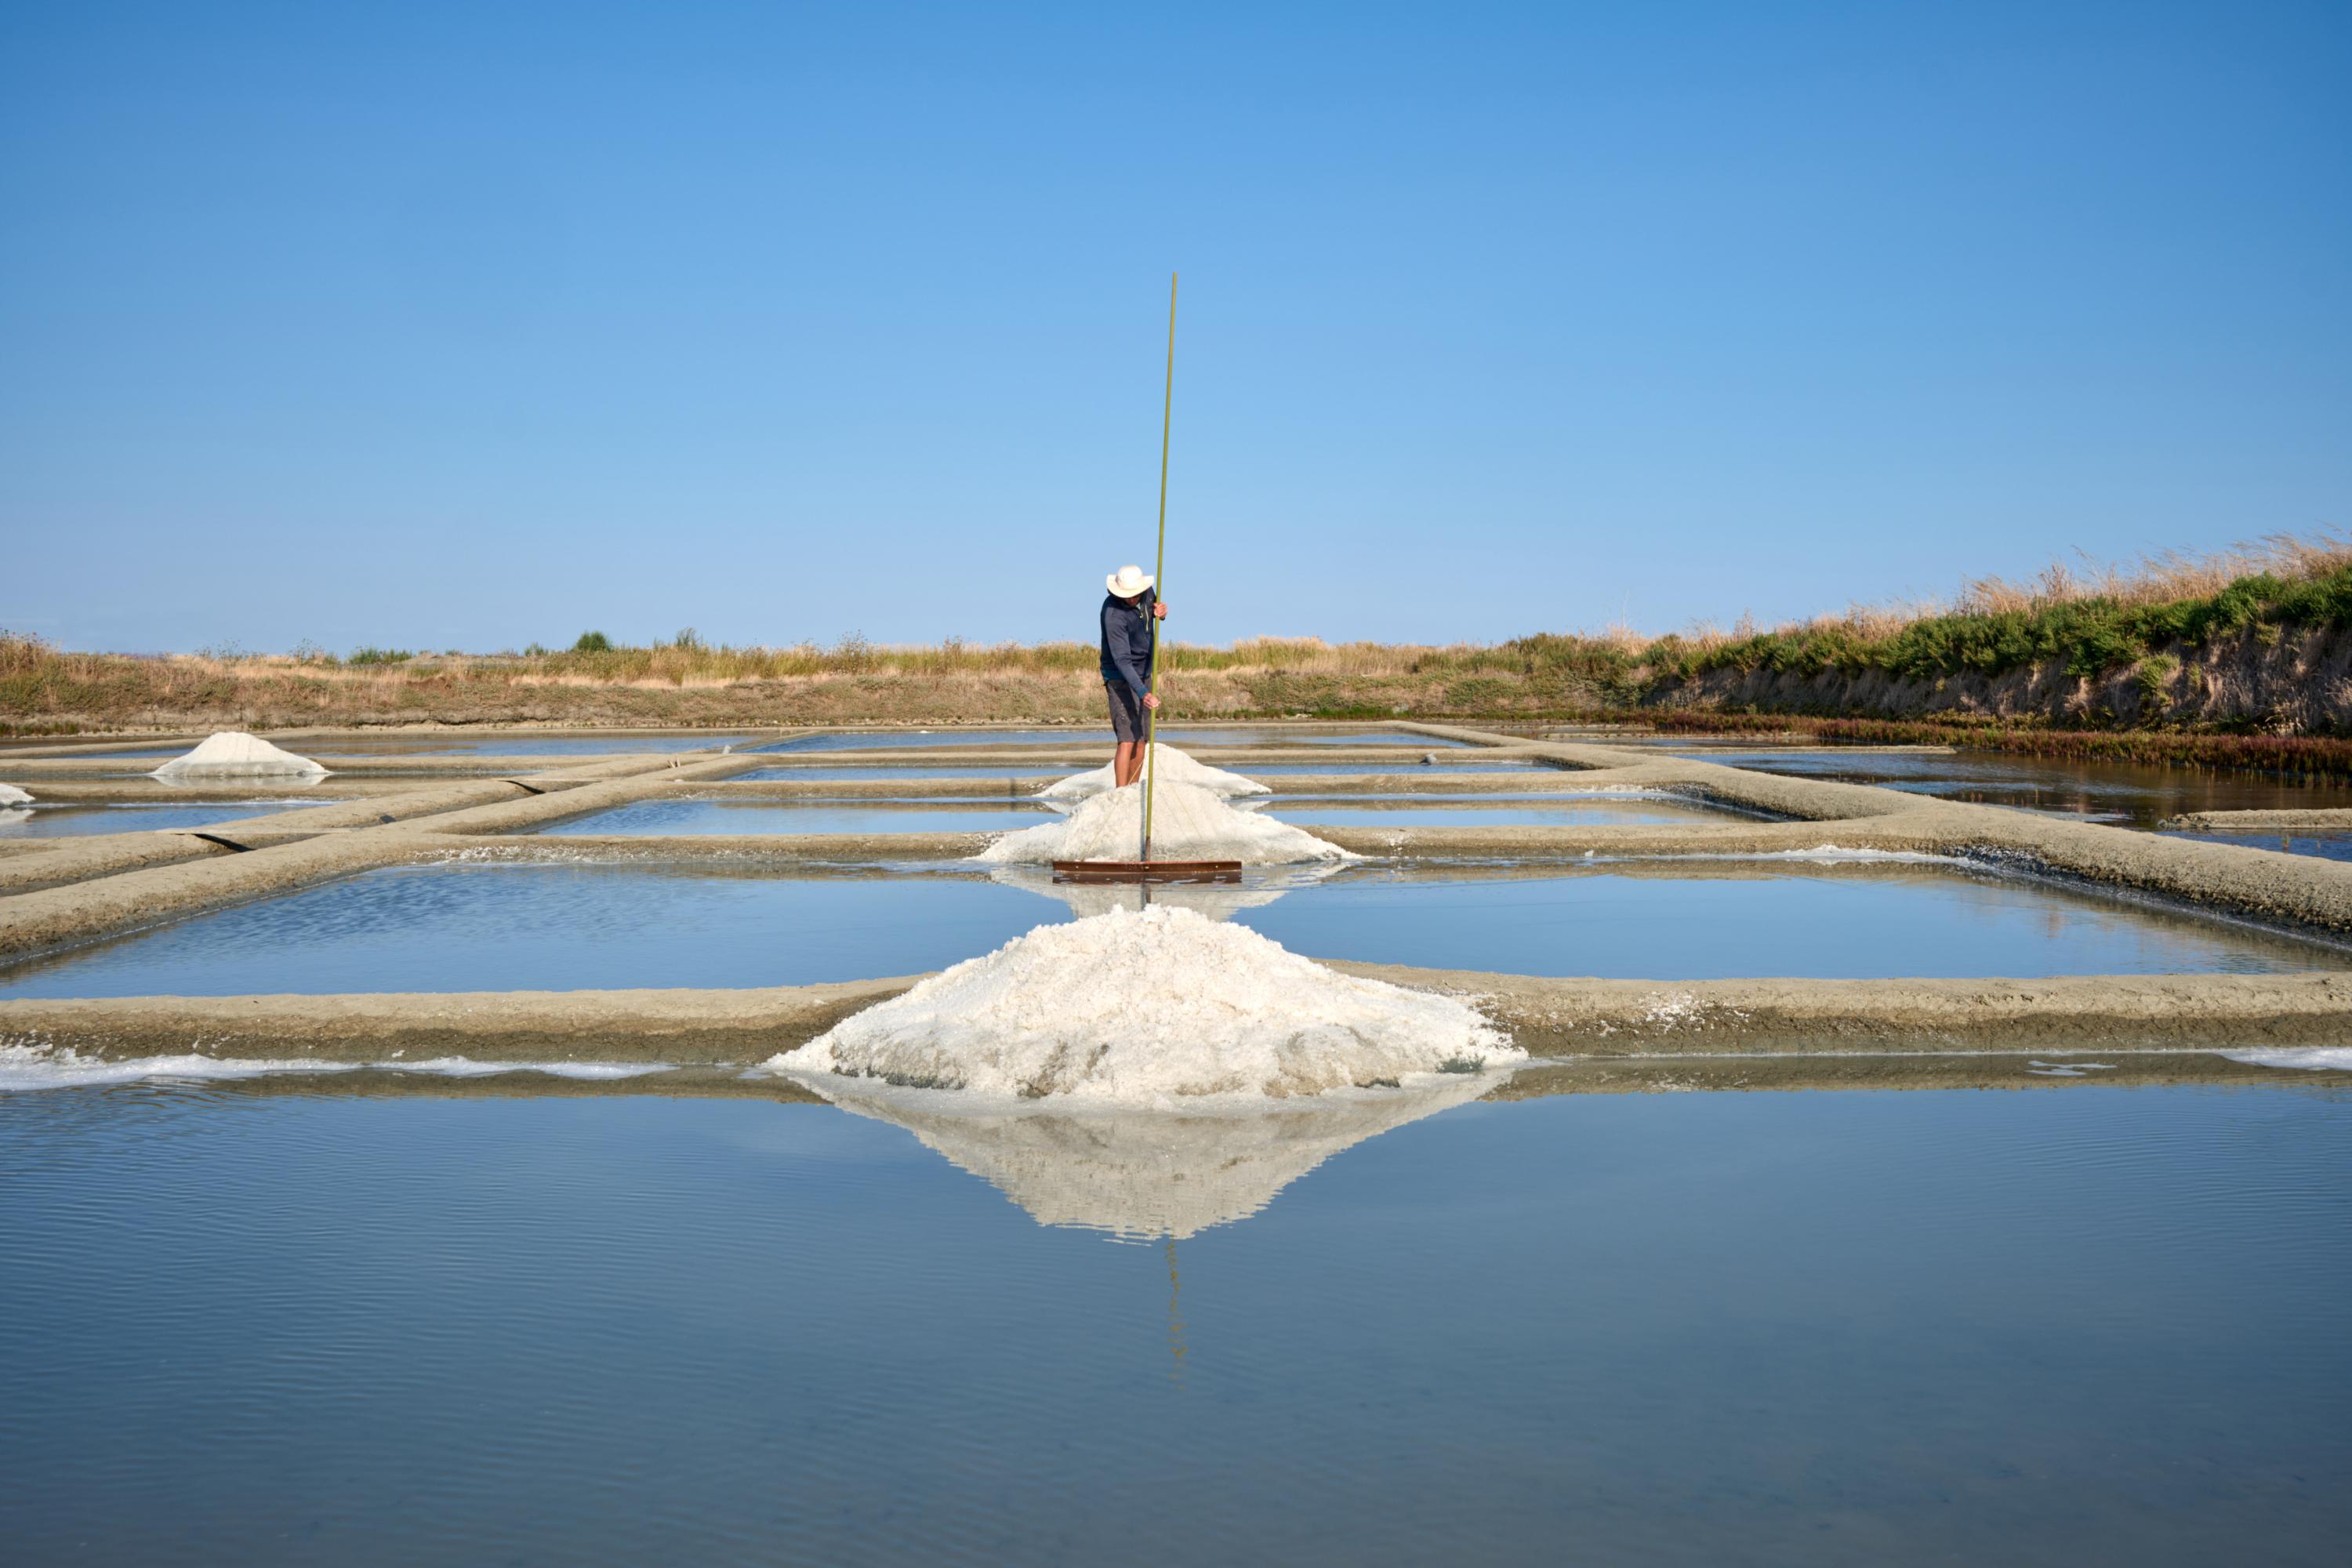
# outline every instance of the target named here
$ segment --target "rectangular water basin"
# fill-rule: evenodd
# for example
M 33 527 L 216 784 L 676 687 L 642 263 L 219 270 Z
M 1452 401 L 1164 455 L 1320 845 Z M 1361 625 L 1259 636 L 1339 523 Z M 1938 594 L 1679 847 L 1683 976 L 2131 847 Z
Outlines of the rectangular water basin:
M 161 746 L 75 752 L 40 759 L 26 758 L 21 760 L 29 761 L 84 763 L 94 762 L 140 763 L 151 770 L 178 756 L 184 755 L 193 748 L 191 742 L 175 742 Z M 8 753 L 0 752 L 0 782 L 7 782 Z
M 1675 747 L 1675 755 L 1776 774 L 1873 785 L 1940 798 L 2084 817 L 2147 828 L 2171 816 L 2218 810 L 2301 810 L 2352 807 L 2352 786 L 2324 781 L 2287 781 L 2239 773 L 2114 763 L 1975 753 L 1847 752 L 1833 747 Z
M 2243 832 L 2173 830 L 2162 836 L 2352 862 L 2352 832 Z
M 316 737 L 278 742 L 299 754 L 325 756 L 462 756 L 473 754 L 501 756 L 562 756 L 657 753 L 666 754 L 746 748 L 756 738 L 738 733 L 693 731 L 678 732 L 650 731 L 609 735 L 540 735 L 489 732 L 425 736 Z
M 62 803 L 14 807 L 0 806 L 0 840 L 62 837 L 153 830 L 205 828 L 219 823 L 331 803 L 326 800 L 272 799 L 243 802 L 214 803 L 142 802 L 131 803 Z
M 1411 760 L 1371 762 L 1346 760 L 1263 764 L 1244 762 L 1217 765 L 1256 779 L 1287 775 L 1335 775 L 1381 773 L 1409 775 L 1418 773 L 1557 773 L 1572 770 L 1537 761 L 1472 761 L 1481 753 L 1474 751 L 1444 755 L 1439 763 L 1428 765 Z
M 730 776 L 741 781 L 794 780 L 829 782 L 893 778 L 925 779 L 942 778 L 1056 779 L 1082 770 L 1066 763 L 1021 763 L 985 764 L 931 763 L 900 766 L 880 763 L 835 766 L 785 765 L 756 769 Z M 1239 763 L 1218 765 L 1248 777 L 1266 779 L 1287 775 L 1340 775 L 1387 773 L 1556 773 L 1561 771 L 1536 762 L 1456 762 L 1450 754 L 1442 767 L 1423 768 L 1416 763 L 1369 763 L 1344 761 L 1273 764 Z M 1108 743 L 1103 750 L 1103 763 L 1111 761 Z
M 1012 747 L 1111 742 L 1106 726 L 1019 730 L 895 730 L 803 736 L 751 748 L 762 753 L 875 750 L 891 748 Z M 1171 725 L 1159 729 L 1157 738 L 1181 749 L 1236 746 L 1407 744 L 1433 748 L 1464 747 L 1465 743 L 1402 732 L 1358 730 L 1294 731 L 1267 728 L 1238 727 L 1190 727 Z
M 788 781 L 835 782 L 898 778 L 909 779 L 966 778 L 979 780 L 1054 780 L 1081 770 L 1049 764 L 995 764 L 981 765 L 940 764 L 894 766 L 884 764 L 834 766 L 772 766 L 728 775 L 730 781 Z M 1111 760 L 1106 748 L 1105 762 Z
M 490 862 L 385 868 L 0 969 L 0 996 L 757 986 L 876 977 L 932 969 L 983 953 L 1039 924 L 1126 902 L 1126 889 L 1056 889 L 1040 867 L 983 877 L 975 870 L 778 874 L 721 866 Z M 1668 979 L 1754 976 L 1882 977 L 2199 972 L 2273 973 L 2352 966 L 2347 949 L 2034 881 L 1936 864 L 1695 861 L 1626 861 L 1530 872 L 1498 867 L 1404 870 L 1359 866 L 1315 882 L 1311 873 L 1251 874 L 1241 888 L 1161 889 L 1151 899 L 1234 917 L 1307 956 L 1538 974 Z
M 1529 797 L 1455 796 L 1282 798 L 1264 808 L 1265 814 L 1292 823 L 1376 827 L 1567 826 L 1571 825 L 1665 825 L 1700 822 L 1717 823 L 1738 816 L 1692 798 L 1654 795 L 1599 793 Z
M 856 802 L 794 803 L 694 799 L 667 799 L 635 803 L 560 823 L 540 830 L 542 836 L 598 836 L 872 834 L 1003 831 L 1034 826 L 1057 815 L 1044 805 L 1001 802 Z
M 1217 1121 L 852 1113 L 828 1105 L 667 1097 L 657 1075 L 625 1099 L 448 1087 L 437 1097 L 140 1084 L 0 1096 L 10 1200 L 0 1213 L 0 1307 L 22 1344 L 0 1420 L 16 1562 L 416 1563 L 1739 1563 L 1872 1568 L 1906 1562 L 2170 1568 L 2336 1562 L 2352 1529 L 2345 1298 L 2352 1289 L 2352 1099 L 2309 1085 L 2120 1090 L 2019 1079 L 2029 1091 L 1586 1094 L 1432 1105 L 1399 1096 Z M 1105 1233 L 1162 1205 L 1223 1217 L 1180 1238 L 1114 1246 Z

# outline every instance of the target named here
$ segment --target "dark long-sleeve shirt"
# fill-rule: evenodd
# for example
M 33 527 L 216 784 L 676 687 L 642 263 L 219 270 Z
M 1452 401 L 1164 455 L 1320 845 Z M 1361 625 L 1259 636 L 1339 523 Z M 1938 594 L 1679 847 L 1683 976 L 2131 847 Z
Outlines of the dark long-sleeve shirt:
M 1115 595 L 1107 595 L 1100 611 L 1100 668 L 1105 682 L 1124 681 L 1139 696 L 1149 693 L 1150 687 L 1151 618 L 1157 594 L 1148 589 L 1132 606 Z

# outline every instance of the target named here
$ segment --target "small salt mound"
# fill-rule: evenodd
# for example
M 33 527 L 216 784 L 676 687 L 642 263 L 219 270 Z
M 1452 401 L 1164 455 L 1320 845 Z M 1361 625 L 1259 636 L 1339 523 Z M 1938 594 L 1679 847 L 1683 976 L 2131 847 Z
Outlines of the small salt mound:
M 1179 783 L 1198 786 L 1225 798 L 1270 794 L 1269 787 L 1245 776 L 1202 764 L 1171 745 L 1155 742 L 1150 744 L 1149 760 L 1160 785 Z M 1037 793 L 1036 799 L 1074 804 L 1114 790 L 1112 764 L 1106 764 L 1100 768 L 1066 778 Z
M 35 798 L 27 792 L 20 788 L 4 784 L 0 784 L 0 805 L 20 805 L 29 803 Z
M 1042 927 L 984 957 L 964 962 L 846 1019 L 818 1038 L 766 1064 L 787 1071 L 835 1073 L 906 1086 L 967 1089 L 982 1095 L 1150 1106 L 1190 1102 L 1205 1096 L 1285 1098 L 1352 1087 L 1393 1086 L 1417 1077 L 1523 1061 L 1524 1054 L 1464 1002 L 1332 972 L 1242 926 L 1219 923 L 1187 910 L 1161 908 Z
M 1161 780 L 1152 799 L 1152 857 L 1157 859 L 1228 859 L 1253 865 L 1278 865 L 1354 858 L 1349 852 L 1285 823 L 1235 809 L 1206 788 Z M 1008 834 L 984 848 L 976 858 L 988 862 L 1044 864 L 1059 859 L 1135 860 L 1139 853 L 1145 790 L 1140 783 L 1088 798 L 1063 819 Z
M 215 732 L 188 753 L 157 767 L 151 776 L 166 780 L 242 777 L 295 776 L 315 778 L 326 775 L 328 770 L 314 761 L 296 755 L 246 731 Z

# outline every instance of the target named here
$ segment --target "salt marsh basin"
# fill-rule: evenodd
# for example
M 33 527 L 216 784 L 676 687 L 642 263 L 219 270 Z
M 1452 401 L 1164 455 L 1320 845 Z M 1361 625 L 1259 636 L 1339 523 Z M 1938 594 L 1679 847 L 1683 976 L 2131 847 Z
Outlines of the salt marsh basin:
M 799 984 L 935 970 L 1077 913 L 1050 887 L 915 868 L 800 877 L 728 866 L 552 862 L 466 863 L 383 869 L 0 969 L 0 997 L 515 990 Z M 1539 876 L 1489 868 L 1353 868 L 1311 883 L 1252 875 L 1264 899 L 1232 916 L 1308 956 L 1548 975 L 1696 979 L 1793 974 L 1835 979 L 1988 974 L 2264 973 L 2352 969 L 2352 950 L 1953 865 L 1727 861 L 1570 865 Z
M 2332 1314 L 2352 1279 L 2352 1107 L 2341 1090 L 2284 1074 L 2225 1089 L 2130 1089 L 2017 1076 L 2035 1091 L 1613 1093 L 1468 1101 L 1333 1152 L 1252 1214 L 1169 1243 L 1049 1225 L 899 1125 L 815 1103 L 512 1077 L 352 1093 L 289 1079 L 208 1087 L 136 1084 L 1 1097 L 1 1307 L 16 1354 L 0 1429 L 12 1551 L 22 1561 L 390 1563 L 536 1554 L 582 1562 L 894 1562 L 964 1555 L 1022 1561 L 1555 1562 L 1565 1512 L 1590 1558 L 1882 1564 L 1928 1541 L 1956 1561 L 2331 1563 L 2352 1524 L 2339 1475 L 2352 1454 L 2352 1367 Z
M 1142 896 L 971 861 L 993 834 L 1055 818 L 1033 795 L 1087 754 L 1061 735 L 838 737 L 784 751 L 362 748 L 316 788 L 181 831 L 82 834 L 0 853 L 0 1062 L 1 1287 L 23 1393 L 0 1412 L 12 1543 L 150 1562 L 551 1555 L 587 1561 L 1551 1560 L 1563 1525 L 1598 1557 L 1875 1563 L 1939 1550 L 2015 1562 L 2200 1562 L 2257 1535 L 2273 1562 L 2333 1561 L 2347 1412 L 2326 1316 L 2345 1285 L 2352 868 L 2217 841 L 1612 748 L 1358 726 L 1351 735 L 1223 732 L 1202 754 L 1271 786 L 1250 809 L 1328 836 L 1357 858 L 1150 894 L 1354 974 L 1469 998 L 1538 1061 L 1239 1108 L 1094 1113 L 776 1069 L 772 1058 L 939 970 Z M 43 812 L 137 816 L 195 804 L 100 761 L 20 763 Z

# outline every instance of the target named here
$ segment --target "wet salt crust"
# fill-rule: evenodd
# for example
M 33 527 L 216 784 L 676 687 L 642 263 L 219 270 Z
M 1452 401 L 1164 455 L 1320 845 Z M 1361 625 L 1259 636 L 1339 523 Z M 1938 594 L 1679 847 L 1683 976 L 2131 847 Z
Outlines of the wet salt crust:
M 2292 1069 L 2352 1071 L 2352 1047 L 2308 1047 L 2260 1048 L 2220 1053 L 2227 1059 L 2247 1065 Z
M 329 771 L 316 762 L 297 755 L 247 732 L 227 731 L 215 733 L 192 751 L 156 768 L 151 776 L 166 780 L 240 777 L 288 776 L 321 777 Z
M 1178 784 L 1198 786 L 1225 797 L 1270 794 L 1269 787 L 1245 776 L 1202 764 L 1171 745 L 1155 742 L 1149 748 L 1148 765 L 1154 771 L 1159 787 Z M 1055 802 L 1076 803 L 1114 790 L 1112 763 L 1099 768 L 1066 778 L 1037 793 L 1037 799 Z
M 187 1055 L 115 1059 L 85 1057 L 72 1049 L 23 1043 L 0 1043 L 0 1094 L 160 1080 L 183 1082 L 233 1081 L 279 1074 L 331 1074 L 359 1070 L 363 1065 L 380 1070 L 456 1078 L 474 1078 L 532 1072 L 562 1078 L 600 1081 L 629 1079 L 669 1070 L 667 1064 L 576 1062 L 503 1062 L 449 1057 L 411 1061 L 396 1059 L 367 1064 L 291 1058 L 236 1058 Z
M 0 805 L 17 805 L 31 802 L 34 797 L 27 792 L 16 786 L 0 784 Z
M 1287 824 L 1236 809 L 1207 787 L 1161 780 L 1153 793 L 1151 852 L 1154 859 L 1231 859 L 1252 865 L 1279 865 L 1355 858 L 1347 851 Z M 988 862 L 1042 864 L 1059 859 L 1135 860 L 1140 853 L 1145 790 L 1140 783 L 1088 797 L 1065 819 L 1011 833 L 989 846 L 976 858 Z
M 767 1066 L 793 1073 L 835 1073 L 916 1088 L 961 1089 L 993 1096 L 1168 1107 L 1217 1096 L 1285 1098 L 1345 1088 L 1393 1087 L 1431 1075 L 1518 1063 L 1526 1055 L 1464 1002 L 1337 973 L 1247 930 L 1175 907 L 1118 911 L 1036 930 L 988 955 L 955 965 L 897 997 L 853 1016 L 803 1047 L 772 1058 Z

